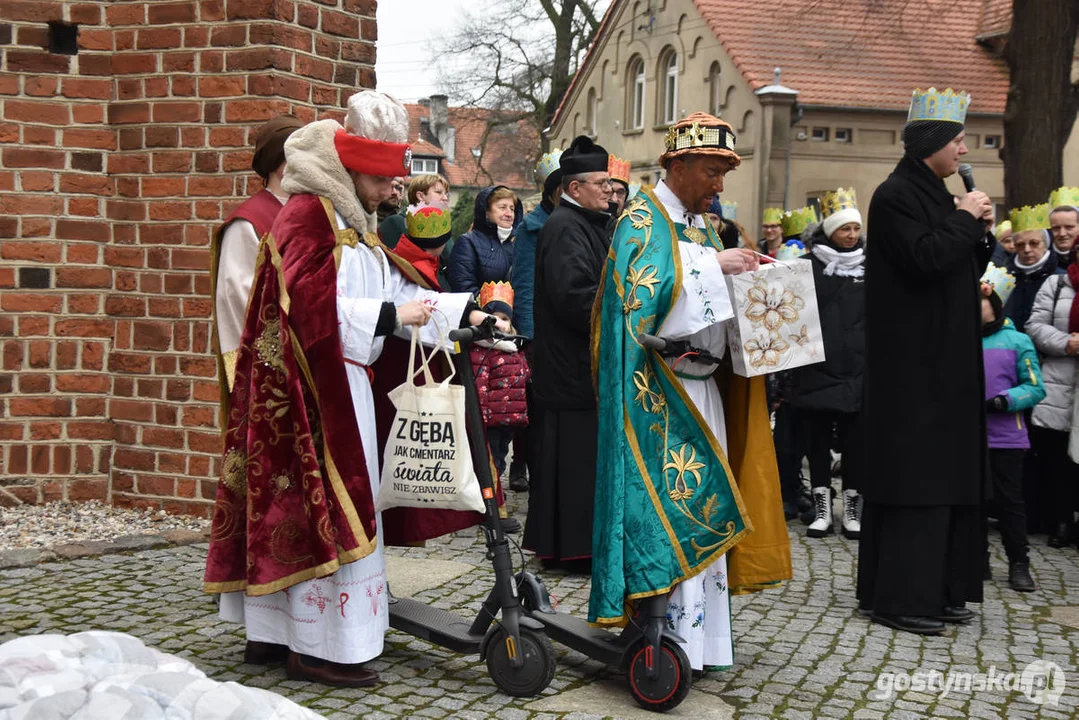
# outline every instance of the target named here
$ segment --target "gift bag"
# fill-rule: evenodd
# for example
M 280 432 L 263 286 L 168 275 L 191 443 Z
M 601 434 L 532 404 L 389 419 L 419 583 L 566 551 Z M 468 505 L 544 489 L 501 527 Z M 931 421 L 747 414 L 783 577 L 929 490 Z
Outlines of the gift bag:
M 811 261 L 806 258 L 763 264 L 757 271 L 725 276 L 735 316 L 731 322 L 728 341 L 735 373 L 745 377 L 751 377 L 818 363 L 825 359 L 824 348 Z
M 432 378 L 428 364 L 438 352 L 450 353 L 445 349 L 435 349 L 428 355 L 418 341 L 419 330 L 413 327 L 407 381 L 389 392 L 388 396 L 397 411 L 384 452 L 381 481 L 375 508 L 380 511 L 393 507 L 486 511 L 473 466 L 465 422 L 465 388 L 459 385 L 449 385 L 454 373 L 437 385 Z M 424 373 L 426 384 L 417 386 L 414 379 L 420 372 Z M 415 357 L 421 355 L 421 369 L 415 370 Z

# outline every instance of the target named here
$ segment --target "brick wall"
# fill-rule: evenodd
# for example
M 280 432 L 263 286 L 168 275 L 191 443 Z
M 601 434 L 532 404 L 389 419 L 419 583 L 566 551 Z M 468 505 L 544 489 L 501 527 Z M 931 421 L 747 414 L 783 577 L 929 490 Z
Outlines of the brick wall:
M 291 112 L 307 121 L 333 114 L 358 87 L 374 87 L 375 0 L 241 0 L 73 2 L 2 0 L 0 7 L 0 392 L 0 503 L 106 499 L 118 505 L 163 507 L 167 511 L 208 515 L 214 498 L 219 459 L 216 370 L 210 345 L 209 246 L 212 230 L 241 200 L 262 187 L 249 168 L 254 127 L 279 112 Z M 49 23 L 78 24 L 77 54 L 49 53 L 50 38 L 61 43 L 65 26 L 50 31 Z

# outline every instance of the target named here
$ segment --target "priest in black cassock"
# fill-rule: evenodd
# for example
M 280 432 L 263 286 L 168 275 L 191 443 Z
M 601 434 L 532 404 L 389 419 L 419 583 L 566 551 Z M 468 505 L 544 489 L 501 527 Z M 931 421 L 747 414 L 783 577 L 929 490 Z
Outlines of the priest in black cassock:
M 608 169 L 608 153 L 586 136 L 577 137 L 560 158 L 562 196 L 538 237 L 535 264 L 532 385 L 534 404 L 530 407 L 535 475 L 531 482 L 524 546 L 534 552 L 547 565 L 560 565 L 574 572 L 591 572 L 593 503 L 597 448 L 597 411 L 590 364 L 591 313 L 610 243 L 608 227 L 612 187 Z
M 915 90 L 903 138 L 906 153 L 887 180 L 874 193 L 867 218 L 872 234 L 866 261 L 866 367 L 863 405 L 867 439 L 867 461 L 857 590 L 860 606 L 876 623 L 918 634 L 939 634 L 950 623 L 966 622 L 975 615 L 964 603 L 981 601 L 985 557 L 981 526 L 987 476 L 987 461 L 979 281 L 994 248 L 986 230 L 993 217 L 992 202 L 979 190 L 955 199 L 943 179 L 957 172 L 961 156 L 966 154 L 964 125 L 969 95 L 931 89 L 926 92 Z

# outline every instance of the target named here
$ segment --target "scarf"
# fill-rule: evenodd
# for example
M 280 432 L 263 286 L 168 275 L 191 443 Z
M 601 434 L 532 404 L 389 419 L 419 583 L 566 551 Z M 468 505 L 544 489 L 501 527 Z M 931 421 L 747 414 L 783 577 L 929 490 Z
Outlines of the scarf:
M 1079 264 L 1073 263 L 1067 267 L 1067 276 L 1073 289 L 1078 289 L 1073 298 L 1069 316 L 1068 331 L 1071 333 L 1079 332 Z M 1059 282 L 1063 282 L 1062 278 Z
M 416 270 L 428 283 L 433 290 L 440 290 L 437 275 L 439 267 L 440 259 L 417 246 L 407 235 L 402 235 L 392 252 L 413 266 Z
M 842 277 L 864 277 L 864 248 L 859 248 L 846 252 L 842 252 L 829 246 L 817 243 L 813 246 L 811 252 L 825 265 L 824 274 L 829 276 L 834 275 Z

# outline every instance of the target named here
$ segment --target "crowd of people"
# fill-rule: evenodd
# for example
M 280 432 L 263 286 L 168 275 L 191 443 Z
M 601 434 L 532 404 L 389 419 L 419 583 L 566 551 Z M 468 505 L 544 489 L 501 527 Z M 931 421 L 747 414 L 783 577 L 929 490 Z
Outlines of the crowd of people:
M 1032 591 L 1027 533 L 1049 531 L 1054 547 L 1073 543 L 1079 452 L 1079 304 L 1076 300 L 1079 188 L 1061 188 L 1042 207 L 1017 209 L 995 229 L 991 200 L 976 190 L 956 199 L 943 184 L 964 155 L 965 94 L 915 92 L 904 135 L 905 155 L 869 203 L 870 241 L 854 190 L 839 188 L 798 209 L 766 208 L 759 241 L 736 222 L 736 205 L 721 201 L 726 176 L 740 165 L 731 125 L 698 112 L 670 126 L 659 161 L 665 176 L 653 187 L 632 184 L 629 165 L 585 135 L 543 156 L 537 167 L 540 201 L 531 209 L 512 189 L 496 184 L 477 193 L 470 230 L 452 239 L 448 179 L 439 174 L 408 177 L 407 112 L 390 96 L 367 90 L 350 97 L 343 126 L 330 119 L 304 125 L 287 115 L 269 121 L 258 132 L 253 165 L 267 188 L 241 205 L 215 234 L 212 273 L 225 447 L 205 588 L 222 594 L 221 614 L 247 627 L 247 662 L 285 663 L 292 678 L 362 688 L 379 680 L 363 663 L 380 654 L 388 620 L 384 546 L 416 543 L 479 523 L 478 513 L 397 508 L 376 514 L 381 458 L 394 413 L 386 393 L 405 379 L 413 331 L 426 346 L 451 348 L 448 329 L 492 319 L 508 339 L 470 349 L 505 533 L 521 532 L 521 523 L 506 512 L 502 477 L 511 491 L 530 493 L 522 544 L 546 567 L 592 575 L 589 620 L 603 626 L 624 623 L 629 602 L 665 593 L 669 620 L 696 670 L 727 667 L 734 661 L 729 595 L 767 589 L 792 577 L 787 521 L 800 517 L 811 539 L 841 533 L 860 544 L 857 596 L 875 622 L 919 634 L 971 619 L 988 568 L 987 517 L 995 518 L 1008 557 L 1011 588 Z M 824 361 L 760 377 L 740 377 L 728 361 L 728 325 L 736 311 L 724 277 L 794 260 L 812 264 Z M 655 335 L 690 350 L 676 357 L 641 343 L 641 335 Z M 450 375 L 449 366 L 433 369 L 436 382 Z

